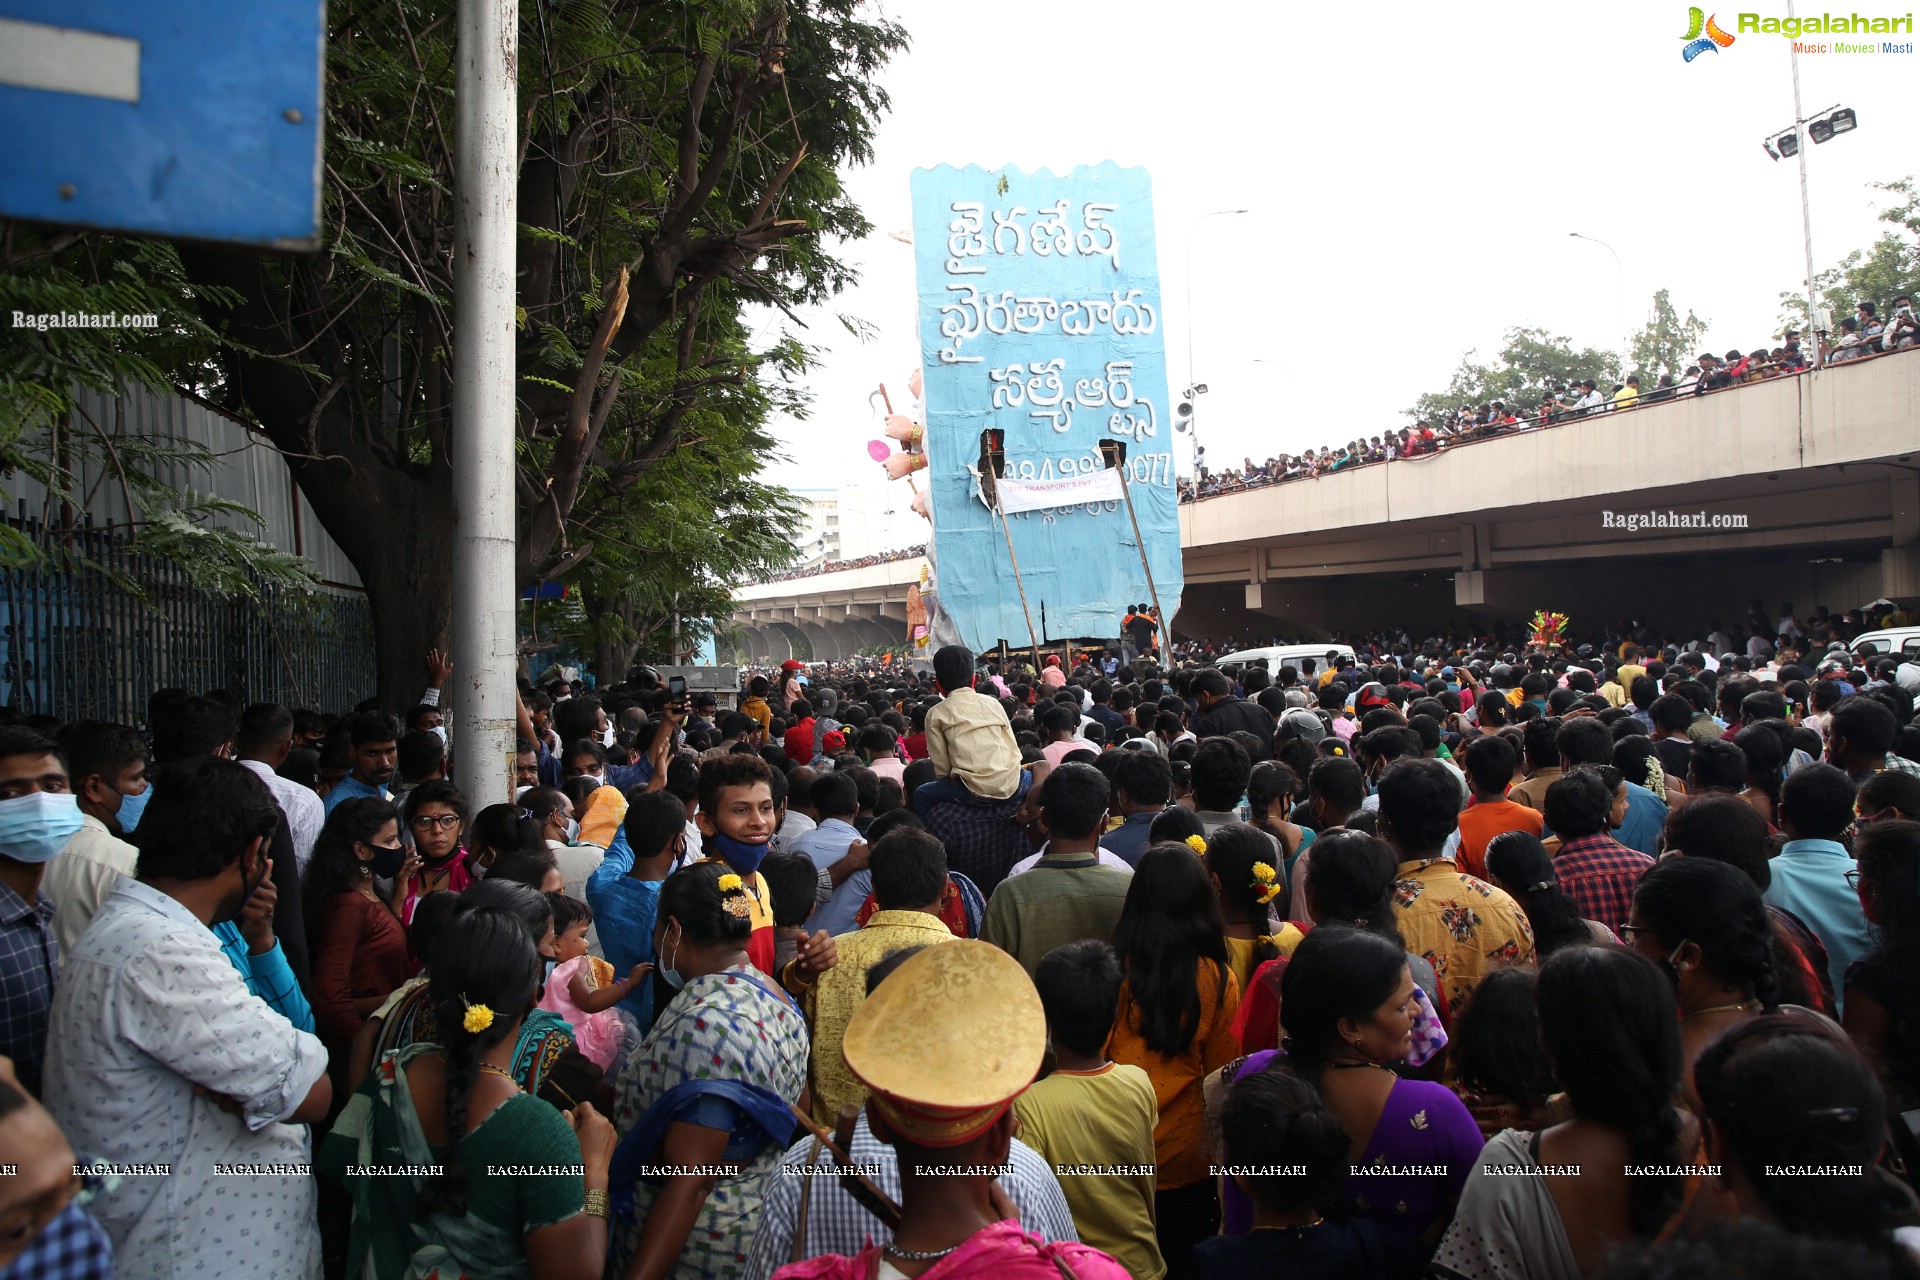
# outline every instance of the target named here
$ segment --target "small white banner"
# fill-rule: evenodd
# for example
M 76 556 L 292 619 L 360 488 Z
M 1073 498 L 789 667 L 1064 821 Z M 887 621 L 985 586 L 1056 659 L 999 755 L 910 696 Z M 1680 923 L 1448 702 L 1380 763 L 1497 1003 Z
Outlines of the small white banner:
M 1037 510 L 1098 502 L 1121 501 L 1123 497 L 1119 469 L 1110 467 L 1092 472 L 1059 479 L 1027 481 L 1002 478 L 996 482 L 1002 512 L 1010 515 Z

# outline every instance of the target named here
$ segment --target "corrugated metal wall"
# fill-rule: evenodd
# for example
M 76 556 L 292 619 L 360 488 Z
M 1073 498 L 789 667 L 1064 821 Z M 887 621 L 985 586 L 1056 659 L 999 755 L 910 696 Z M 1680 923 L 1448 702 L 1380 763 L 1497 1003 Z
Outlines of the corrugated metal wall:
M 236 517 L 220 517 L 215 524 L 255 533 L 280 549 L 305 556 L 319 580 L 333 588 L 361 589 L 357 572 L 299 495 L 284 461 L 272 446 L 240 424 L 179 396 L 161 397 L 138 388 L 116 398 L 85 390 L 77 392 L 76 430 L 86 430 L 81 414 L 108 434 L 150 438 L 158 436 L 199 443 L 217 456 L 213 472 L 183 465 L 155 468 L 154 475 L 180 489 L 189 488 L 242 504 L 264 518 L 264 528 Z M 92 494 L 85 510 L 97 524 L 124 524 L 130 516 L 120 486 L 108 468 L 106 474 L 82 474 L 82 492 Z M 9 514 L 24 506 L 29 516 L 50 521 L 58 517 L 44 511 L 45 489 L 22 475 L 6 478 Z
M 339 711 L 374 691 L 374 649 L 370 616 L 357 573 L 302 501 L 278 452 L 237 423 L 183 399 L 135 392 L 118 399 L 82 392 L 78 409 L 109 435 L 196 440 L 218 456 L 211 470 L 185 466 L 158 469 L 159 479 L 242 504 L 264 517 L 264 528 L 238 517 L 219 517 L 217 523 L 254 533 L 281 549 L 304 555 L 325 587 L 310 596 L 263 587 L 260 600 L 215 600 L 191 586 L 177 565 L 134 555 L 107 525 L 126 523 L 130 515 L 119 482 L 110 475 L 81 475 L 86 511 L 74 513 L 75 528 L 61 528 L 42 487 L 18 474 L 7 478 L 7 522 L 50 551 L 82 555 L 140 584 L 145 603 L 101 573 L 75 573 L 53 562 L 0 574 L 0 703 L 64 719 L 99 718 L 134 724 L 143 720 L 147 697 L 157 688 L 234 689 L 246 699 Z

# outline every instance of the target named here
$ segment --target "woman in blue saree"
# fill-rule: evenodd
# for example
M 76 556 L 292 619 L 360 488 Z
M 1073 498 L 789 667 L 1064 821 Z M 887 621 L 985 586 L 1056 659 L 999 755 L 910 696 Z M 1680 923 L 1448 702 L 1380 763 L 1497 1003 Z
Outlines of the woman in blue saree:
M 757 1210 L 796 1124 L 791 1107 L 800 1100 L 806 1082 L 809 1041 L 805 1020 L 790 998 L 749 962 L 746 947 L 752 928 L 751 907 L 740 878 L 721 863 L 699 863 L 673 874 L 662 887 L 653 944 L 664 981 L 679 991 L 625 1063 L 616 1087 L 615 1126 L 622 1136 L 609 1177 L 614 1205 L 610 1275 L 639 1280 L 746 1280 L 745 1261 L 758 1227 Z

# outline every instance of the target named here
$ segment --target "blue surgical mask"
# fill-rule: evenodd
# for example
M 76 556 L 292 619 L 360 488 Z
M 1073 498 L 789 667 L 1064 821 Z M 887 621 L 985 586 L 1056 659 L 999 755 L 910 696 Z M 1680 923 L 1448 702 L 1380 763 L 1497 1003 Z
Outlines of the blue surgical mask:
M 716 833 L 714 839 L 722 859 L 735 870 L 744 875 L 755 873 L 770 848 L 768 843 L 750 843 L 738 840 L 723 834 Z
M 116 814 L 116 821 L 123 835 L 134 831 L 152 793 L 151 785 L 137 794 L 123 795 L 122 802 Z
M 679 974 L 673 963 L 673 959 L 677 957 L 677 942 L 674 949 L 666 953 L 657 972 L 662 980 L 670 987 L 676 991 L 680 990 L 684 987 L 686 979 Z
M 0 802 L 0 853 L 25 863 L 47 863 L 59 854 L 69 839 L 83 824 L 76 797 L 69 793 L 53 793 L 37 791 Z
M 567 824 L 567 830 L 566 839 L 567 843 L 572 844 L 576 842 L 578 838 L 580 829 L 580 825 L 578 821 L 570 818 Z

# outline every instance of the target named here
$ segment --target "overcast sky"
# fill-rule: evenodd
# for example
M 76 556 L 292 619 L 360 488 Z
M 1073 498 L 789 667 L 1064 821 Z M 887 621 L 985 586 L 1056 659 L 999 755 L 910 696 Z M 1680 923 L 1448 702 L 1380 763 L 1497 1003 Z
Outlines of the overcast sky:
M 894 106 L 878 127 L 874 163 L 845 175 L 876 233 L 842 248 L 863 278 L 829 308 L 807 312 L 804 339 L 828 349 L 811 380 L 813 418 L 777 427 L 791 463 L 776 472 L 781 484 L 888 486 L 902 514 L 888 522 L 899 547 L 923 540 L 925 527 L 864 451 L 880 427 L 867 396 L 884 381 L 900 404 L 917 351 L 912 249 L 887 235 L 910 227 L 909 172 L 942 163 L 1065 169 L 1106 160 L 1145 167 L 1153 178 L 1169 386 L 1186 385 L 1189 333 L 1202 382 L 1198 432 L 1216 466 L 1334 443 L 1407 425 L 1403 412 L 1421 392 L 1444 387 L 1466 350 L 1492 355 L 1509 326 L 1541 326 L 1581 344 L 1617 348 L 1644 320 L 1657 287 L 1708 322 L 1706 348 L 1769 346 L 1779 329 L 1778 295 L 1804 281 L 1797 164 L 1767 159 L 1760 142 L 1794 120 L 1789 43 L 1778 36 L 1738 35 L 1732 47 L 1682 61 L 1685 4 L 1628 0 L 1599 7 L 1486 2 L 1325 6 L 1123 0 L 1042 5 L 1011 0 L 890 0 L 882 8 L 910 32 L 913 47 L 883 75 Z M 1911 123 L 1920 54 L 1800 56 L 1802 104 L 1808 116 L 1837 103 L 1857 109 L 1860 129 L 1808 150 L 1813 247 L 1819 270 L 1880 234 L 1874 211 L 1888 199 L 1868 185 L 1920 171 Z M 863 344 L 839 325 L 840 313 L 871 323 L 878 337 Z M 1864 2 L 1847 11 L 1902 17 L 1910 6 Z M 1758 12 L 1784 16 L 1786 4 L 1753 0 Z M 1195 222 L 1210 211 L 1237 208 L 1249 214 Z

